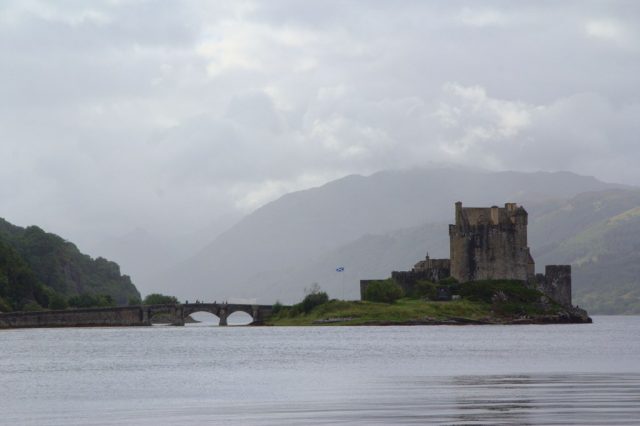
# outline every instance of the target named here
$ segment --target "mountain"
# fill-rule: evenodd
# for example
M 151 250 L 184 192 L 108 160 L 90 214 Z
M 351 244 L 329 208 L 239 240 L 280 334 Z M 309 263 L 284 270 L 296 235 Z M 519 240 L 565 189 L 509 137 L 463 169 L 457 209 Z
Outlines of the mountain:
M 155 234 L 142 227 L 138 227 L 123 235 L 117 235 L 104 239 L 89 247 L 88 251 L 95 255 L 111 259 L 119 264 L 122 270 L 132 277 L 139 289 L 145 294 L 153 293 L 156 289 L 156 284 L 158 273 L 178 264 L 198 252 L 220 233 L 238 221 L 239 215 L 226 214 L 213 218 L 204 228 L 193 232 L 173 234 L 166 232 Z
M 66 299 L 73 296 L 86 295 L 108 295 L 115 303 L 125 304 L 131 299 L 140 299 L 140 295 L 128 276 L 121 274 L 118 265 L 103 258 L 94 259 L 81 253 L 75 245 L 54 234 L 47 233 L 36 226 L 18 227 L 0 218 L 0 304 L 5 308 L 20 309 L 29 304 L 47 308 L 48 299 L 54 296 Z
M 134 278 L 139 288 L 143 293 L 148 294 L 153 292 L 153 277 L 157 272 L 157 268 L 174 264 L 178 254 L 176 250 L 163 239 L 154 236 L 143 228 L 137 228 L 122 236 L 105 239 L 91 249 L 91 253 L 97 253 L 118 263 L 127 274 Z
M 324 290 L 334 297 L 349 299 L 359 299 L 359 279 L 387 278 L 392 270 L 410 270 L 416 262 L 423 259 L 427 253 L 434 258 L 449 257 L 449 247 L 448 226 L 447 222 L 442 222 L 398 230 L 380 235 L 368 234 L 324 254 L 314 261 L 303 264 L 286 272 L 263 277 L 263 282 L 276 299 L 288 301 L 288 295 L 293 295 L 294 300 L 300 297 L 302 287 L 309 287 L 314 282 L 319 283 Z M 344 267 L 343 271 L 337 271 L 338 267 Z
M 532 237 L 531 245 L 534 257 L 539 264 L 550 263 L 568 263 L 573 265 L 574 302 L 593 313 L 612 314 L 640 314 L 640 190 L 615 190 L 583 194 L 556 204 L 543 211 L 536 212 L 529 233 Z
M 330 270 L 345 262 L 328 256 L 336 250 L 369 234 L 380 235 L 399 229 L 420 226 L 426 223 L 450 222 L 455 201 L 462 200 L 467 205 L 491 205 L 508 201 L 523 203 L 570 197 L 582 192 L 622 187 L 566 172 L 549 173 L 492 172 L 446 168 L 380 172 L 369 176 L 348 176 L 320 187 L 288 194 L 260 208 L 220 235 L 197 255 L 157 279 L 158 289 L 187 299 L 256 298 L 268 302 L 278 298 L 285 302 L 299 300 L 304 287 L 320 280 L 316 274 L 304 275 L 305 266 L 324 261 L 328 269 L 330 261 L 336 261 Z M 349 286 L 358 286 L 356 278 L 349 275 Z M 424 245 L 419 251 L 422 259 L 426 250 Z M 363 264 L 362 274 L 369 276 Z M 290 276 L 300 281 L 292 284 Z M 404 261 L 412 264 L 414 258 Z
M 544 272 L 545 264 L 573 264 L 573 302 L 595 314 L 640 314 L 640 190 L 606 190 L 580 194 L 569 199 L 534 202 L 525 205 L 529 213 L 529 242 L 538 272 Z M 449 257 L 449 244 L 447 223 L 425 225 L 403 229 L 379 235 L 367 235 L 327 253 L 316 261 L 305 265 L 287 275 L 278 277 L 281 287 L 290 291 L 298 282 L 305 282 L 305 277 L 314 277 L 331 295 L 342 296 L 342 281 L 347 281 L 345 297 L 359 298 L 358 287 L 352 284 L 363 278 L 385 278 L 391 270 L 407 270 L 422 258 L 427 250 L 434 257 Z M 343 278 L 331 266 L 337 264 L 346 265 Z

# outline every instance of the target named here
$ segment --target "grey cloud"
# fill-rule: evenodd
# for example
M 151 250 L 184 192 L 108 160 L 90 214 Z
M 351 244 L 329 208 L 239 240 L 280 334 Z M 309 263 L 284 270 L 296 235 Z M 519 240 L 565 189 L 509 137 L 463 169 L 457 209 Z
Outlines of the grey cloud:
M 448 163 L 500 169 L 549 170 L 566 169 L 632 184 L 640 182 L 640 174 L 632 163 L 640 154 L 636 141 L 640 93 L 638 31 L 640 7 L 628 2 L 513 3 L 509 2 L 288 2 L 137 2 L 4 3 L 0 8 L 0 50 L 4 66 L 0 68 L 0 154 L 3 158 L 1 195 L 5 201 L 1 215 L 22 224 L 38 223 L 82 244 L 90 244 L 102 234 L 124 233 L 139 226 L 162 230 L 179 225 L 199 230 L 215 216 L 255 207 L 287 191 L 304 188 L 348 173 L 369 173 L 381 169 Z

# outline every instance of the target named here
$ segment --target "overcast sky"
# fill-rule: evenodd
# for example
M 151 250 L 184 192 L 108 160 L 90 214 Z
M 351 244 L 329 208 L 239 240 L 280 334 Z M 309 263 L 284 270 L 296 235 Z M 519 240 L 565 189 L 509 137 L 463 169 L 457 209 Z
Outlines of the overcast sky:
M 640 185 L 640 2 L 536 1 L 529 2 L 325 1 L 57 1 L 3 0 L 0 4 L 0 180 L 0 216 L 20 225 L 37 224 L 82 245 L 141 226 L 155 232 L 165 228 L 197 229 L 228 212 L 247 212 L 289 191 L 310 187 L 350 173 L 370 173 L 382 169 L 453 163 L 497 170 L 568 170 L 616 182 Z

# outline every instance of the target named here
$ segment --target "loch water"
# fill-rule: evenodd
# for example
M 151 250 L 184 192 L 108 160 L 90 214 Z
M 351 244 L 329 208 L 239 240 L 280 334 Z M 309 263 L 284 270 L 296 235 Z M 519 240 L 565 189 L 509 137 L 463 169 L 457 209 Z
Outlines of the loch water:
M 0 425 L 167 425 L 236 424 L 241 425 L 330 424 L 360 425 L 433 424 L 627 425 L 640 424 L 640 317 L 601 317 L 588 325 L 354 327 L 217 327 L 203 324 L 180 327 L 28 329 L 0 331 Z

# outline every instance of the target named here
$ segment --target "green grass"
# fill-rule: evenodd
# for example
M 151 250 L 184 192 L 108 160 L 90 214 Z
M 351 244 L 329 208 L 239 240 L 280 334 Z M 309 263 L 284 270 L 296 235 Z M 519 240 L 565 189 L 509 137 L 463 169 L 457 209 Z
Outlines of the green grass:
M 450 283 L 451 292 L 462 296 L 461 300 L 443 301 L 428 301 L 412 298 L 402 298 L 391 304 L 365 301 L 345 301 L 333 300 L 316 307 L 307 313 L 291 308 L 284 308 L 276 315 L 269 319 L 268 324 L 282 326 L 331 325 L 349 325 L 406 323 L 424 320 L 444 320 L 459 318 L 497 322 L 523 316 L 532 316 L 552 314 L 558 311 L 559 306 L 553 302 L 541 303 L 542 294 L 536 290 L 527 288 L 519 281 L 495 280 L 460 284 Z M 332 320 L 332 322 L 317 324 L 318 320 Z
M 328 325 L 342 324 L 347 325 L 359 325 L 371 323 L 402 323 L 429 318 L 444 320 L 454 317 L 477 320 L 489 317 L 491 313 L 491 306 L 485 303 L 465 300 L 446 302 L 427 302 L 419 300 L 401 299 L 392 304 L 379 303 L 362 301 L 342 301 L 334 300 L 317 307 L 307 314 L 301 314 L 290 317 L 286 310 L 268 320 L 268 324 L 285 326 L 298 325 L 313 325 L 316 320 L 343 318 L 348 319 L 342 322 L 330 323 Z

